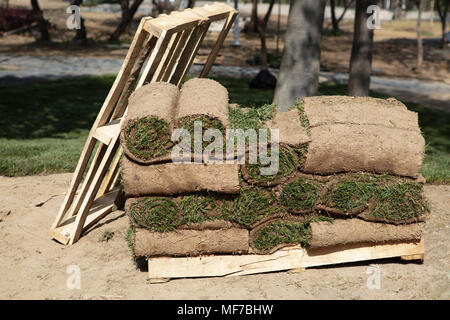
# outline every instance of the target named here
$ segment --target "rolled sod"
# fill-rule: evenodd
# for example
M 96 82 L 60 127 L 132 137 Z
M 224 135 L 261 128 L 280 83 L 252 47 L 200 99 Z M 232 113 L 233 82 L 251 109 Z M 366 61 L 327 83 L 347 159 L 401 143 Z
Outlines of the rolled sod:
M 321 174 L 330 174 L 344 172 L 360 172 L 383 173 L 417 178 L 420 174 L 424 155 L 425 141 L 420 132 L 415 130 L 406 130 L 381 126 L 367 125 L 332 124 L 310 128 L 312 142 L 309 144 L 304 169 L 304 173 Z
M 123 157 L 121 162 L 124 190 L 127 197 L 132 197 L 152 195 L 171 195 L 195 192 L 218 192 L 226 194 L 235 194 L 239 193 L 240 189 L 238 173 L 239 173 L 238 164 L 207 164 L 185 163 L 168 163 L 145 166 L 140 165 L 130 160 L 126 157 Z
M 191 136 L 191 152 L 196 154 L 203 152 L 204 148 L 211 143 L 214 139 L 210 141 L 202 141 L 200 146 L 201 150 L 195 149 L 194 138 L 194 130 L 196 122 L 201 122 L 202 133 L 202 137 L 208 129 L 218 129 L 222 136 L 222 140 L 225 141 L 226 128 L 230 127 L 228 97 L 228 92 L 225 87 L 213 80 L 204 78 L 194 78 L 184 83 L 181 90 L 175 115 L 175 121 L 177 128 L 182 128 L 188 131 Z
M 394 225 L 364 221 L 356 218 L 351 219 L 336 219 L 332 222 L 327 222 L 323 221 L 310 223 L 311 233 L 310 248 L 326 247 L 338 245 L 357 243 L 382 243 L 392 241 L 419 241 L 423 233 L 424 223 L 418 223 L 406 225 Z
M 425 220 L 428 209 L 428 205 L 423 192 L 423 184 L 410 179 L 386 175 L 361 174 L 345 174 L 337 178 L 332 178 L 325 186 L 321 193 L 320 202 L 316 207 L 316 209 L 341 216 L 357 216 L 362 219 L 369 221 L 373 221 L 384 222 L 394 224 L 402 224 L 416 222 Z
M 307 132 L 307 129 L 300 119 L 299 109 L 295 108 L 294 109 L 284 112 L 279 111 L 275 113 L 272 120 L 268 121 L 265 125 L 268 129 L 279 129 L 279 143 L 281 144 L 293 146 L 299 146 L 304 144 L 310 142 L 310 139 Z
M 178 94 L 178 88 L 174 85 L 168 83 L 158 82 L 154 82 L 146 85 L 136 90 L 129 99 L 128 110 L 121 127 L 120 141 L 125 153 L 132 160 L 142 164 L 150 164 L 170 160 L 170 152 L 174 144 L 171 139 L 174 122 L 174 115 Z
M 147 229 L 151 231 L 166 232 L 178 229 L 191 229 L 196 230 L 229 228 L 236 225 L 231 222 L 224 220 L 222 213 L 224 206 L 225 197 L 218 195 L 207 195 L 194 194 L 174 197 L 150 197 L 128 198 L 125 204 L 125 211 L 129 217 L 133 226 Z
M 304 247 L 308 245 L 310 237 L 309 225 L 306 219 L 297 217 L 290 217 L 288 216 L 283 219 L 275 219 L 264 222 L 250 231 L 250 243 L 255 253 L 262 254 L 270 254 L 283 247 L 295 245 L 301 245 Z
M 315 97 L 305 97 L 302 101 L 305 114 L 308 119 L 310 128 L 330 124 L 348 124 L 371 125 L 408 130 L 419 130 L 417 113 L 407 110 L 406 106 L 394 98 L 386 99 L 380 99 L 368 97 L 327 96 L 319 96 Z
M 295 214 L 303 214 L 312 212 L 315 206 L 316 202 L 320 195 L 322 187 L 321 183 L 319 182 L 302 178 L 296 180 L 283 186 L 280 196 L 280 202 L 290 213 Z
M 247 253 L 249 246 L 249 233 L 247 229 L 232 228 L 216 230 L 178 230 L 164 233 L 154 232 L 141 228 L 136 228 L 134 240 L 134 252 L 137 257 L 164 256 L 195 256 L 205 254 L 234 254 Z
M 176 110 L 175 119 L 178 128 L 188 124 L 196 120 L 197 118 L 202 119 L 208 118 L 212 120 L 215 119 L 225 128 L 230 127 L 229 114 L 228 92 L 226 88 L 216 81 L 204 78 L 194 78 L 184 83 L 181 89 Z M 210 124 L 215 124 L 211 120 Z

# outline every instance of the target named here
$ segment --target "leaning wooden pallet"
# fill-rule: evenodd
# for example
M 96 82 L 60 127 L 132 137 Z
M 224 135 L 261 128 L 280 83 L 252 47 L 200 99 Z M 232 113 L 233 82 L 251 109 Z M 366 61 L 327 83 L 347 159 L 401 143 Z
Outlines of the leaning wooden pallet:
M 121 191 L 116 184 L 120 169 L 118 168 L 121 151 L 119 147 L 119 131 L 121 119 L 126 113 L 128 99 L 133 91 L 146 83 L 158 81 L 169 82 L 179 86 L 183 83 L 211 23 L 217 21 L 223 20 L 224 24 L 202 70 L 200 77 L 206 77 L 210 70 L 236 16 L 236 10 L 222 3 L 215 3 L 206 6 L 160 16 L 154 19 L 149 17 L 142 18 L 124 62 L 106 99 L 91 129 L 81 155 L 68 190 L 55 220 L 50 230 L 51 237 L 63 244 L 73 244 L 80 238 L 81 234 L 113 210 Z

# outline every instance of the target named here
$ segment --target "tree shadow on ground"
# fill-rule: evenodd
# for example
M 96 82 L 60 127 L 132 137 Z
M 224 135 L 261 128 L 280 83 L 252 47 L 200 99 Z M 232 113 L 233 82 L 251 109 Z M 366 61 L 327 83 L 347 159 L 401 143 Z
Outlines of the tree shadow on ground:
M 90 129 L 114 80 L 114 76 L 103 76 L 99 77 L 80 77 L 54 81 L 45 81 L 13 86 L 0 87 L 0 138 L 19 139 L 28 139 L 50 137 L 59 137 L 64 134 L 86 129 Z

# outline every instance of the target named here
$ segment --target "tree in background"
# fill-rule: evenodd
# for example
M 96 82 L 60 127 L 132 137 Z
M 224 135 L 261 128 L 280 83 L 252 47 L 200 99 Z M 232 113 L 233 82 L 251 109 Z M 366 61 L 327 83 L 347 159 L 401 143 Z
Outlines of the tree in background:
M 396 20 L 401 18 L 402 12 L 402 1 L 400 0 L 394 0 L 394 12 L 393 19 Z
M 267 55 L 266 38 L 266 34 L 268 22 L 275 2 L 275 0 L 270 0 L 268 11 L 267 11 L 265 16 L 261 23 L 258 24 L 258 31 L 260 36 L 261 46 L 261 65 L 262 69 L 267 69 L 268 61 Z
M 285 38 L 285 47 L 276 88 L 275 92 L 274 103 L 276 103 L 281 111 L 286 111 L 288 107 L 294 105 L 298 99 L 316 94 L 318 86 L 318 81 L 320 69 L 320 56 L 323 20 L 326 0 L 304 0 L 300 1 L 292 1 L 288 21 L 288 27 Z
M 195 5 L 195 0 L 189 0 L 188 3 L 187 7 L 189 8 L 193 8 Z
M 353 40 L 351 56 L 348 89 L 348 95 L 353 96 L 368 96 L 369 92 L 372 59 L 373 39 L 373 29 L 367 27 L 367 22 L 369 15 L 367 12 L 367 8 L 372 5 L 376 5 L 378 1 L 376 0 L 358 0 L 356 3 Z
M 258 32 L 258 4 L 259 0 L 252 0 L 252 5 L 251 18 L 249 26 L 248 31 L 256 33 Z
M 331 17 L 332 23 L 333 33 L 335 36 L 339 35 L 339 24 L 343 18 L 348 8 L 353 4 L 354 0 L 346 0 L 344 3 L 344 7 L 343 11 L 339 17 L 340 18 L 336 18 L 335 8 L 336 4 L 336 0 L 330 0 L 330 5 Z
M 118 41 L 121 35 L 126 29 L 131 22 L 136 12 L 141 4 L 142 4 L 143 0 L 134 0 L 130 7 L 130 0 L 120 0 L 121 12 L 121 19 L 119 24 L 110 36 L 110 41 Z
M 74 41 L 81 43 L 86 43 L 87 39 L 87 33 L 84 22 L 84 18 L 80 16 L 80 28 L 78 29 L 76 29 L 76 34 L 74 38 Z M 80 6 L 83 2 L 83 0 L 72 0 L 71 2 L 71 6 L 72 5 Z
M 423 45 L 422 40 L 421 25 L 422 13 L 424 9 L 425 1 L 426 0 L 418 0 L 418 8 L 417 29 L 417 61 L 416 68 L 417 72 L 421 72 L 422 71 L 423 59 Z
M 48 28 L 48 23 L 45 19 L 42 11 L 39 5 L 38 0 L 31 0 L 31 3 L 32 9 L 35 15 L 38 19 L 39 28 L 40 34 L 41 35 L 39 40 L 42 41 L 46 42 L 50 41 L 50 38 Z
M 446 31 L 447 19 L 447 15 L 449 8 L 450 0 L 436 0 L 435 3 L 436 8 L 438 12 L 441 22 L 442 35 L 441 40 L 441 46 L 442 50 L 445 46 L 446 42 Z

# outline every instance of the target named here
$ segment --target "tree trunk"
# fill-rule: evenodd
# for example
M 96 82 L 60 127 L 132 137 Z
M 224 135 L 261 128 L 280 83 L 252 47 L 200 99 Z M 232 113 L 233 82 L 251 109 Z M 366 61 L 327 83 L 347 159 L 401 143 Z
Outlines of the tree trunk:
M 422 71 L 423 57 L 423 47 L 421 29 L 421 25 L 422 13 L 424 8 L 425 0 L 419 0 L 418 10 L 417 29 L 417 63 L 416 68 L 418 73 Z
M 368 96 L 369 90 L 371 70 L 373 39 L 373 29 L 369 29 L 367 26 L 367 20 L 369 16 L 367 13 L 368 6 L 376 4 L 378 0 L 358 0 L 356 3 L 354 29 L 350 66 L 348 89 L 348 94 L 351 96 Z
M 276 0 L 271 0 L 269 6 L 268 10 L 261 24 L 258 28 L 261 42 L 261 68 L 263 69 L 267 69 L 268 60 L 267 57 L 266 36 L 267 26 L 275 1 Z
M 435 0 L 431 0 L 430 5 L 430 32 L 432 32 L 433 25 L 434 19 L 434 6 Z
M 82 43 L 85 43 L 87 40 L 87 33 L 84 22 L 84 20 L 80 15 L 80 29 L 76 29 L 76 34 L 74 38 L 74 41 Z M 72 5 L 80 6 L 83 2 L 83 0 L 74 0 L 71 2 L 71 6 Z
M 352 4 L 354 0 L 352 0 L 344 2 L 344 8 L 342 13 L 339 18 L 336 18 L 335 7 L 335 0 L 330 0 L 330 5 L 331 17 L 332 23 L 333 33 L 336 37 L 339 33 L 339 24 L 343 18 L 347 10 Z
M 326 0 L 304 0 L 300 1 L 293 1 L 288 20 L 288 27 L 285 38 L 285 47 L 276 88 L 275 92 L 274 103 L 276 103 L 281 111 L 286 111 L 288 107 L 294 105 L 298 99 L 316 94 L 318 86 L 318 81 L 320 69 L 320 51 L 325 4 Z
M 260 0 L 253 0 L 252 3 L 252 10 L 251 15 L 250 26 L 249 30 L 252 32 L 257 33 L 258 31 L 258 1 Z
M 330 0 L 330 5 L 331 17 L 333 33 L 336 37 L 338 35 L 338 31 L 339 31 L 338 25 L 335 12 L 335 0 Z
M 394 7 L 394 12 L 393 19 L 395 20 L 400 19 L 402 14 L 402 10 L 401 5 L 402 5 L 401 0 L 395 0 Z
M 195 0 L 189 0 L 188 3 L 187 7 L 189 8 L 193 8 L 195 5 Z
M 50 41 L 50 38 L 48 28 L 48 24 L 46 20 L 44 18 L 42 10 L 41 10 L 39 5 L 38 0 L 31 0 L 31 3 L 32 9 L 35 14 L 38 18 L 39 29 L 40 33 L 41 36 L 39 40 L 42 41 L 46 42 Z
M 447 16 L 450 0 L 436 0 L 436 8 L 438 12 L 441 22 L 442 35 L 441 38 L 441 48 L 443 49 L 445 48 L 446 40 L 445 36 L 446 32 Z
M 129 0 L 121 0 L 121 9 L 122 13 L 121 20 L 119 24 L 114 31 L 110 36 L 110 41 L 118 41 L 120 36 L 126 29 L 132 20 L 136 12 L 141 4 L 142 4 L 143 0 L 134 0 L 130 8 L 129 5 Z

